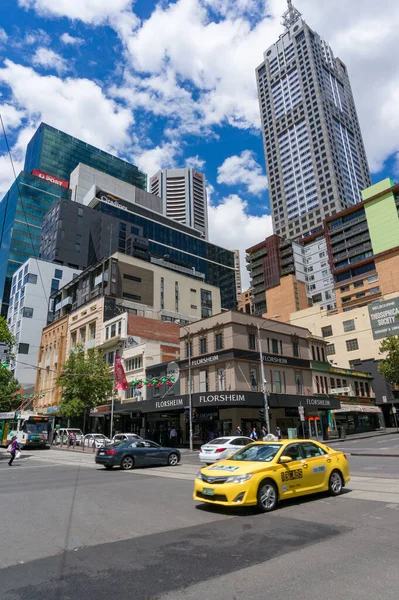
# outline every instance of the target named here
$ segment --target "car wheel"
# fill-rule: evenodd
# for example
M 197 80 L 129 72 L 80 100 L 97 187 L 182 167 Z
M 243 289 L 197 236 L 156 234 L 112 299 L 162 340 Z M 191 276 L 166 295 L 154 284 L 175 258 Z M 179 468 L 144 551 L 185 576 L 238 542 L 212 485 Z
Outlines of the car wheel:
M 340 472 L 338 471 L 333 471 L 330 476 L 329 483 L 329 491 L 332 496 L 336 496 L 340 495 L 344 486 L 343 478 Z
M 259 509 L 263 512 L 269 512 L 275 509 L 277 505 L 278 501 L 278 495 L 276 485 L 270 480 L 264 480 L 260 485 L 258 490 L 257 499 L 257 504 Z
M 104 465 L 105 467 L 105 469 L 109 470 L 113 469 L 113 465 Z
M 124 470 L 131 470 L 134 466 L 134 460 L 131 456 L 127 456 L 125 457 L 124 457 L 121 463 L 121 468 Z
M 177 454 L 175 453 L 171 453 L 168 458 L 168 465 L 171 466 L 175 466 L 178 464 L 179 460 L 179 458 Z

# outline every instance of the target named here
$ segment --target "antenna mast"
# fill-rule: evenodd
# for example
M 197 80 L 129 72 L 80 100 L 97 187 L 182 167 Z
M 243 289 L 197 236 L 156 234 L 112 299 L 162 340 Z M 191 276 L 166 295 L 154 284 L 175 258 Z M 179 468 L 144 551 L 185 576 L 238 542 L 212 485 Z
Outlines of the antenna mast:
M 293 6 L 292 1 L 293 0 L 287 0 L 288 8 L 283 15 L 281 24 L 284 26 L 287 31 L 300 19 L 301 15 L 301 13 Z

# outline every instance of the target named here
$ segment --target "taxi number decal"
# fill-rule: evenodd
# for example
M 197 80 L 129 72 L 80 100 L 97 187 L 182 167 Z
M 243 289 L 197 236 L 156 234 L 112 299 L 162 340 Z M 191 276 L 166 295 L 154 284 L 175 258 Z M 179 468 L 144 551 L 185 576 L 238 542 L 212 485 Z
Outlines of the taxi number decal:
M 281 477 L 283 482 L 286 481 L 294 480 L 295 479 L 299 479 L 303 478 L 303 470 L 301 469 L 298 469 L 294 470 L 281 473 Z
M 211 467 L 210 466 L 209 470 L 220 470 L 230 472 L 236 471 L 240 468 L 236 466 L 222 466 L 216 465 Z
M 320 465 L 322 466 L 316 466 L 312 468 L 312 473 L 315 474 L 323 472 L 327 472 L 325 471 L 327 470 L 325 465 Z

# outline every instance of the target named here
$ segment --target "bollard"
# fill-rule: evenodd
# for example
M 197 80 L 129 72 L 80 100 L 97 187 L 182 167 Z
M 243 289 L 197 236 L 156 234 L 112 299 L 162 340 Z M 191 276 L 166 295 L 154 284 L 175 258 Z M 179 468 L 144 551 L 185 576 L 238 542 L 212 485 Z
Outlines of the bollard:
M 76 446 L 76 435 L 74 435 L 73 444 L 73 450 L 75 450 Z

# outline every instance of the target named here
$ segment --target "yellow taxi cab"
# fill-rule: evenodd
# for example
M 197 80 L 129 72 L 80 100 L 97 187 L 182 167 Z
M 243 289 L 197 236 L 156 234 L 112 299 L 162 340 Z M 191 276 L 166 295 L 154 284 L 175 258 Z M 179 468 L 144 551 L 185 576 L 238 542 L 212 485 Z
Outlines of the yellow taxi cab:
M 274 509 L 279 501 L 304 495 L 328 491 L 335 496 L 340 494 L 344 486 L 350 481 L 349 467 L 345 454 L 313 440 L 281 440 L 277 442 L 256 442 L 245 447 L 224 460 L 200 470 L 195 479 L 193 498 L 198 501 L 225 506 L 258 506 L 261 511 L 268 512 Z

